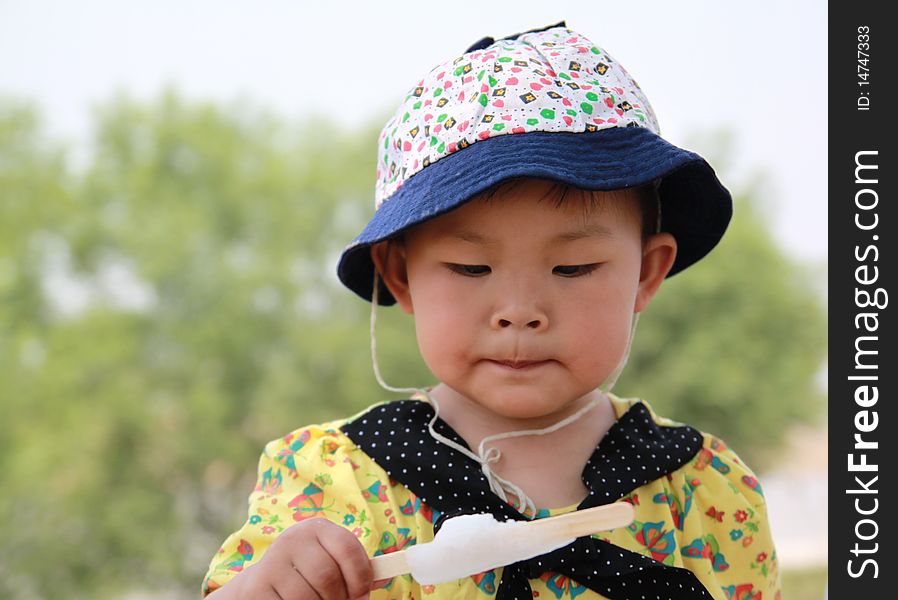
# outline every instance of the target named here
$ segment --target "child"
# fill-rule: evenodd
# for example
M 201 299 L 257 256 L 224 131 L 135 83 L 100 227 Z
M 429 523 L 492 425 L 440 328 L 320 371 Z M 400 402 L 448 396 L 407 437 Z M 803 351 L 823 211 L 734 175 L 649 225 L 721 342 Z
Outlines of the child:
M 379 151 L 376 214 L 343 254 L 337 271 L 342 282 L 372 304 L 372 356 L 376 305 L 396 304 L 414 317 L 420 351 L 439 383 L 425 389 L 389 387 L 374 369 L 384 388 L 411 395 L 375 406 L 351 418 L 301 428 L 265 446 L 246 524 L 227 539 L 212 562 L 202 589 L 216 598 L 359 598 L 458 598 L 779 598 L 778 570 L 761 488 L 750 470 L 719 439 L 655 415 L 643 400 L 619 398 L 608 391 L 625 363 L 637 319 L 665 278 L 695 263 L 715 246 L 729 222 L 732 200 L 703 158 L 664 142 L 648 100 L 620 64 L 563 23 L 494 41 L 488 37 L 420 79 L 382 132 Z M 501 520 L 539 518 L 615 502 L 633 504 L 637 519 L 628 527 L 586 537 L 549 554 L 445 584 L 421 586 L 408 575 L 374 583 L 369 558 L 431 541 L 445 519 L 465 513 L 491 513 Z

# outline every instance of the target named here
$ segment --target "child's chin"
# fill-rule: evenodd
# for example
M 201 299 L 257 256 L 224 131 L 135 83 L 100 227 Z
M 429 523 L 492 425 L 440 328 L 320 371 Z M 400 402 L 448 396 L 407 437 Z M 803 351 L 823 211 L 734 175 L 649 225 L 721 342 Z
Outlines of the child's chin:
M 533 390 L 511 390 L 492 394 L 481 402 L 481 406 L 506 419 L 527 420 L 540 419 L 549 417 L 561 411 L 567 405 L 562 398 L 554 394 L 550 399 L 533 393 Z

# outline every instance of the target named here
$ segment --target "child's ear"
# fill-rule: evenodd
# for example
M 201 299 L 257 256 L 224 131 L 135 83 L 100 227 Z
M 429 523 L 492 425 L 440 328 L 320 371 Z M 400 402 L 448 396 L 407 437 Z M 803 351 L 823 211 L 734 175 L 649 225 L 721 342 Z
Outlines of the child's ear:
M 675 238 L 669 233 L 664 232 L 652 235 L 644 245 L 639 284 L 634 311 L 641 312 L 646 307 L 657 291 L 673 264 L 676 257 L 677 247 Z
M 407 275 L 406 248 L 401 238 L 377 243 L 371 247 L 371 258 L 384 283 L 391 293 L 403 311 L 409 314 L 414 314 Z

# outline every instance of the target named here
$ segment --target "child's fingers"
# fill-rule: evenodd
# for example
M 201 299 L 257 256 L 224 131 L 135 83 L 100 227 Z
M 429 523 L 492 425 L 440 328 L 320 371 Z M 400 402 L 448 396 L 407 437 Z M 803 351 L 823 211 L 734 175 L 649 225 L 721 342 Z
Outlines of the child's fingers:
M 296 574 L 323 600 L 343 600 L 354 596 L 348 593 L 344 580 L 344 576 L 338 563 L 324 548 L 313 540 L 311 546 L 303 551 L 299 556 L 295 558 L 293 563 Z M 300 585 L 294 582 L 293 586 Z M 295 596 L 299 598 L 305 596 Z
M 323 598 L 303 574 L 294 568 L 292 564 L 287 563 L 274 574 L 275 579 L 272 583 L 272 586 L 277 595 L 274 600 L 298 600 L 302 599 L 317 600 L 322 600 Z
M 270 586 L 263 592 L 254 592 L 251 596 L 247 596 L 255 599 L 262 600 L 284 600 L 284 598 L 275 588 Z
M 373 569 L 364 547 L 352 533 L 340 526 L 329 523 L 326 534 L 323 529 L 319 531 L 318 539 L 322 546 L 340 568 L 349 598 L 356 598 L 363 596 L 369 592 L 373 579 Z

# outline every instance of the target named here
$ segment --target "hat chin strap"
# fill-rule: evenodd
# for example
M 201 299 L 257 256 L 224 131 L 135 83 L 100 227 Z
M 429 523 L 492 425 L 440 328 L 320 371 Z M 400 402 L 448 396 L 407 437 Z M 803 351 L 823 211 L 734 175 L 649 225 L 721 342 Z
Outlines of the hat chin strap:
M 578 420 L 598 404 L 598 400 L 594 399 L 575 413 L 548 427 L 540 429 L 506 432 L 485 437 L 480 442 L 477 454 L 435 431 L 434 425 L 439 416 L 439 404 L 426 389 L 414 387 L 393 387 L 386 383 L 381 375 L 377 359 L 375 327 L 376 323 L 376 309 L 378 305 L 378 281 L 379 275 L 375 268 L 370 325 L 371 351 L 373 368 L 376 379 L 385 390 L 396 392 L 417 392 L 423 395 L 434 410 L 434 414 L 428 425 L 428 430 L 433 438 L 478 462 L 491 490 L 500 498 L 508 503 L 509 493 L 518 500 L 516 510 L 532 518 L 537 513 L 535 504 L 520 487 L 496 474 L 490 467 L 501 459 L 501 450 L 495 447 L 485 448 L 488 442 L 504 439 L 532 435 L 545 435 L 558 430 Z M 606 381 L 603 392 L 608 393 L 614 385 L 627 362 L 639 314 L 634 313 L 625 353 L 618 365 Z

